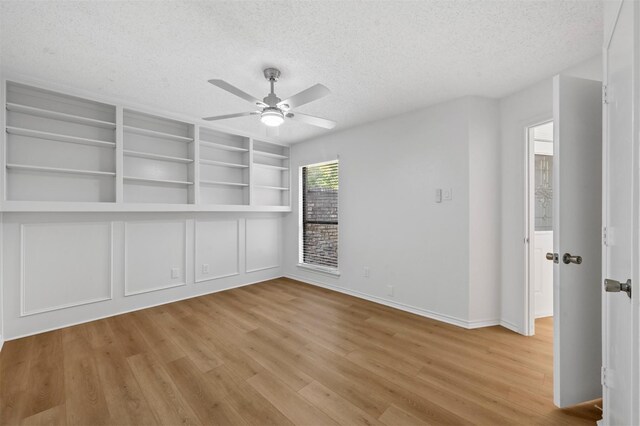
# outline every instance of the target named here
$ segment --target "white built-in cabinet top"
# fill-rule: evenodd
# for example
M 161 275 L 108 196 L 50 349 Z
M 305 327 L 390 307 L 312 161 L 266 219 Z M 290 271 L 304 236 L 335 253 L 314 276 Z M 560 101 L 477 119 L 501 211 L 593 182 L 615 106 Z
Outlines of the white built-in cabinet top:
M 1 211 L 66 211 L 290 211 L 289 147 L 256 139 L 246 135 L 232 134 L 215 128 L 140 111 L 126 106 L 99 102 L 42 88 L 7 80 L 5 84 L 5 131 L 2 165 L 4 170 Z

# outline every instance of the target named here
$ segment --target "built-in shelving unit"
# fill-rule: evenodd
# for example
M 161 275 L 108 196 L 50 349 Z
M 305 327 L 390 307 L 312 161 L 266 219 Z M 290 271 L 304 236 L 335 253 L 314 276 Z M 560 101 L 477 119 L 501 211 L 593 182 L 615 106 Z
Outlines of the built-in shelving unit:
M 253 189 L 252 202 L 255 205 L 268 206 L 290 206 L 290 200 L 289 148 L 268 142 L 253 140 Z
M 250 205 L 250 189 L 249 185 L 251 172 L 250 167 L 250 138 L 227 134 L 200 126 L 199 142 L 200 190 L 200 202 L 205 204 Z
M 233 134 L 202 125 L 174 119 L 124 106 L 100 102 L 16 82 L 6 81 L 4 155 L 1 160 L 5 175 L 1 211 L 290 211 L 289 147 L 266 141 L 257 141 L 248 136 Z
M 6 137 L 4 166 L 6 175 L 5 200 L 24 201 L 115 202 L 115 106 L 92 101 L 16 83 L 8 82 L 6 88 Z
M 194 203 L 194 191 L 191 186 L 195 177 L 193 168 L 194 156 L 194 125 L 127 109 L 124 109 L 123 116 L 124 143 L 123 148 L 124 161 L 123 174 L 124 196 L 122 200 L 126 203 L 168 203 L 185 204 Z

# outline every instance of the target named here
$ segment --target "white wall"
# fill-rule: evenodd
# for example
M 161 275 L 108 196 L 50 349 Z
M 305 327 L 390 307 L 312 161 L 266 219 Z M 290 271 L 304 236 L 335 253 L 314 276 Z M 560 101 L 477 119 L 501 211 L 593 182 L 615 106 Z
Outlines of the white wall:
M 502 183 L 501 198 L 502 202 L 501 251 L 501 317 L 503 325 L 517 332 L 525 334 L 524 317 L 525 295 L 524 289 L 525 271 L 524 243 L 525 232 L 525 156 L 526 128 L 530 126 L 553 118 L 552 76 L 500 100 L 501 151 L 501 179 Z M 596 80 L 600 80 L 602 75 L 602 57 L 598 56 L 561 72 L 565 75 Z
M 4 298 L 4 339 L 11 339 L 90 320 L 282 276 L 281 261 L 281 215 L 274 213 L 229 214 L 205 213 L 190 214 L 156 213 L 124 213 L 120 214 L 98 213 L 5 213 L 2 227 Z
M 493 322 L 500 316 L 500 259 L 498 255 L 500 246 L 500 152 L 499 105 L 497 101 L 480 98 L 471 98 L 469 110 L 469 255 L 469 319 L 480 325 Z
M 484 236 L 478 227 L 470 234 L 470 203 L 490 228 L 496 226 L 497 207 L 484 208 L 476 197 L 470 198 L 470 180 L 474 180 L 473 189 L 484 193 L 485 184 L 494 191 L 499 184 L 496 152 L 498 122 L 497 101 L 469 97 L 442 104 L 409 114 L 346 130 L 292 146 L 292 182 L 298 182 L 299 166 L 340 158 L 339 226 L 340 238 L 339 258 L 341 277 L 336 277 L 298 267 L 298 187 L 293 185 L 293 211 L 284 219 L 284 273 L 290 277 L 352 293 L 438 319 L 469 327 L 498 321 L 499 293 L 495 290 L 499 258 L 495 256 L 493 265 L 478 269 L 479 254 L 473 254 L 473 270 L 479 274 L 470 282 L 470 250 L 498 251 L 497 238 L 479 241 Z M 436 203 L 434 197 L 435 188 L 452 189 L 453 200 Z M 364 267 L 370 267 L 370 278 L 363 277 Z M 388 294 L 388 285 L 394 285 L 393 296 Z M 477 163 L 470 157 L 470 153 L 481 158 Z M 472 151 L 471 143 L 479 144 Z

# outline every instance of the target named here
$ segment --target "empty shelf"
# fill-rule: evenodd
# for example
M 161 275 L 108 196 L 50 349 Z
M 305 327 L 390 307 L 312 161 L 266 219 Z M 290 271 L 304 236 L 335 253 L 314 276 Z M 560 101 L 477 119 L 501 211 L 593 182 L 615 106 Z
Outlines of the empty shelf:
M 53 167 L 41 166 L 18 164 L 8 164 L 5 166 L 9 169 L 25 170 L 32 171 L 49 172 L 56 173 L 79 174 L 85 175 L 106 176 L 115 176 L 115 172 L 110 172 L 90 170 L 73 169 Z
M 153 130 L 137 127 L 125 125 L 123 127 L 126 132 L 138 134 L 142 135 L 170 140 L 175 141 L 189 142 L 193 141 L 193 138 L 172 134 Z
M 254 162 L 254 166 L 256 166 L 273 169 L 280 170 L 289 170 L 289 168 L 287 167 L 278 166 L 267 164 L 262 163 L 258 163 Z
M 246 168 L 249 166 L 248 165 L 232 163 L 225 162 L 213 160 L 201 159 L 200 162 L 202 164 L 214 165 L 219 166 L 235 168 Z
M 217 181 L 205 180 L 201 180 L 200 183 L 204 185 L 213 185 L 228 186 L 247 187 L 248 185 L 249 184 L 232 182 Z
M 125 156 L 144 158 L 171 162 L 184 163 L 190 163 L 194 161 L 192 159 L 186 158 L 169 156 L 152 153 L 136 151 L 128 150 L 123 150 Z
M 112 148 L 116 147 L 114 142 L 112 142 L 87 138 L 65 135 L 54 133 L 8 126 L 6 128 L 7 133 L 17 135 L 42 139 L 47 140 L 72 143 L 99 147 Z
M 116 123 L 70 114 L 34 107 L 13 103 L 7 103 L 6 108 L 7 110 L 41 117 L 77 123 L 92 126 L 110 129 L 116 129 Z
M 281 159 L 288 159 L 288 157 L 284 155 L 278 154 L 273 153 L 264 151 L 256 150 L 254 148 L 254 154 L 257 155 L 261 156 L 266 157 Z
M 130 176 L 125 176 L 123 179 L 126 181 L 138 181 L 142 182 L 161 183 L 166 184 L 187 185 L 192 185 L 193 182 L 184 181 L 170 180 L 151 178 L 136 177 Z
M 222 144 L 201 140 L 200 139 L 200 144 L 203 146 L 211 147 L 212 148 L 230 151 L 239 152 L 248 152 L 248 149 L 244 148 L 237 147 L 229 145 Z
M 289 189 L 290 188 L 284 187 L 271 186 L 261 185 L 255 185 L 255 188 L 267 189 L 274 190 L 288 191 Z

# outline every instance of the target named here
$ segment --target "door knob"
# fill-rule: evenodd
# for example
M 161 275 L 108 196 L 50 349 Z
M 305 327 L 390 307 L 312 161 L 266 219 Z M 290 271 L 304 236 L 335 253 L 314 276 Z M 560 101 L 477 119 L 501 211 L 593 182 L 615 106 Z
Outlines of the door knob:
M 631 297 L 631 279 L 627 279 L 626 283 L 622 283 L 616 280 L 610 279 L 605 279 L 604 283 L 605 291 L 608 292 L 619 292 L 623 291 L 627 293 L 630 299 Z
M 582 262 L 582 257 L 580 256 L 574 256 L 566 252 L 563 256 L 563 262 L 566 264 L 574 263 L 575 264 L 581 264 Z
M 556 253 L 552 253 L 548 252 L 547 254 L 546 252 L 546 259 L 555 262 L 553 263 L 558 263 L 558 254 Z

